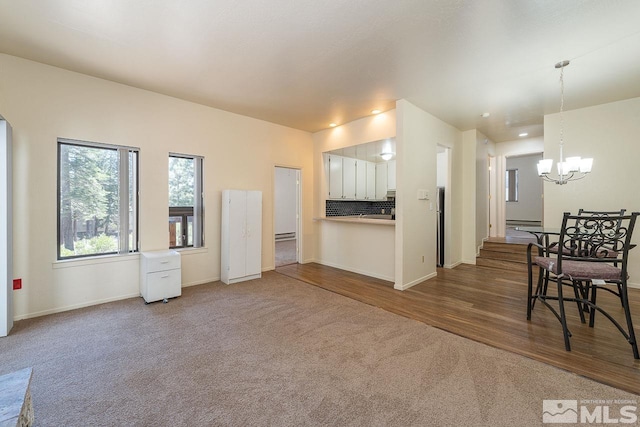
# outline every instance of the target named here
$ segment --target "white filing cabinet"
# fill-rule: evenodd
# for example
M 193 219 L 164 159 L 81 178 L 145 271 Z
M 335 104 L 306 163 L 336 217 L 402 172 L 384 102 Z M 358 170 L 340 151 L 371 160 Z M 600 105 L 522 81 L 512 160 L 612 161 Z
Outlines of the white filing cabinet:
M 181 260 L 180 255 L 177 251 L 169 250 L 163 251 L 141 252 L 141 259 L 140 292 L 146 303 L 162 300 L 165 302 L 170 298 L 176 297 L 181 295 Z

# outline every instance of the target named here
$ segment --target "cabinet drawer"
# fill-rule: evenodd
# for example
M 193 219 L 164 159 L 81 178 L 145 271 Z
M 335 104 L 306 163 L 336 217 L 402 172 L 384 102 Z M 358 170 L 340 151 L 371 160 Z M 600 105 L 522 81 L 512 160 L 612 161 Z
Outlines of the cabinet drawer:
M 168 255 L 167 256 L 146 258 L 146 273 L 158 272 L 168 270 L 179 269 L 181 265 L 180 263 L 181 259 L 179 255 L 176 256 Z
M 148 273 L 146 278 L 148 288 L 162 288 L 167 286 L 171 287 L 176 285 L 180 286 L 181 280 L 181 269 L 175 269 L 173 270 L 163 271 Z

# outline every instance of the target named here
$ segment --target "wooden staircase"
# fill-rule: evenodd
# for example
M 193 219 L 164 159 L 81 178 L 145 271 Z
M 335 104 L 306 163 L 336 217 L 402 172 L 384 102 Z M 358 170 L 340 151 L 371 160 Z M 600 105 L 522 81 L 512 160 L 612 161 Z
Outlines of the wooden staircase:
M 485 241 L 479 255 L 476 259 L 476 265 L 486 267 L 527 273 L 527 259 L 526 254 L 528 242 L 535 240 L 519 239 L 490 238 L 489 240 Z

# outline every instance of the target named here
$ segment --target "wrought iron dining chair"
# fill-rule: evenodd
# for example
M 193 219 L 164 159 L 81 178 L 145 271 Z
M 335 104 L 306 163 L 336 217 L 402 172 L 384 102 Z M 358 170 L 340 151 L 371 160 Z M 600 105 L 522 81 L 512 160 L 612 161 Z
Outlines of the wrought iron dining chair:
M 564 213 L 557 249 L 555 254 L 549 252 L 549 248 L 535 243 L 530 243 L 527 250 L 528 270 L 528 290 L 527 319 L 530 320 L 535 301 L 539 300 L 548 307 L 561 323 L 566 350 L 571 351 L 570 341 L 571 333 L 568 328 L 564 302 L 575 302 L 578 306 L 581 323 L 585 323 L 583 308 L 589 307 L 589 326 L 593 327 L 597 310 L 612 322 L 630 344 L 635 358 L 640 359 L 631 316 L 627 289 L 628 271 L 628 252 L 632 248 L 631 239 L 636 219 L 639 213 L 635 212 L 629 215 L 615 215 L 601 214 L 587 216 Z M 597 289 L 604 289 L 620 297 L 626 323 L 626 329 L 615 319 L 597 304 Z M 549 296 L 547 292 L 548 281 L 557 283 L 557 295 Z M 538 287 L 533 291 L 533 271 L 535 267 L 539 268 Z M 565 297 L 562 290 L 566 287 L 573 288 L 574 297 Z M 617 291 L 605 286 L 612 283 L 617 284 Z M 557 300 L 557 309 L 548 302 Z M 548 279 L 543 286 L 543 274 Z M 538 255 L 534 255 L 534 247 Z
M 578 216 L 584 216 L 587 220 L 591 217 L 614 216 L 623 216 L 627 209 L 621 209 L 617 211 L 596 211 L 580 208 L 578 211 Z M 542 289 L 542 293 L 546 294 L 549 281 L 549 271 L 545 269 L 544 274 L 540 274 L 538 284 L 535 293 L 539 293 Z M 552 254 L 557 254 L 559 246 L 557 241 L 549 243 L 547 240 L 547 253 Z M 580 291 L 586 299 L 588 296 L 587 292 L 588 288 L 581 286 L 581 283 L 577 283 Z M 571 255 L 571 251 L 563 247 L 563 251 L 565 255 Z M 620 284 L 617 284 L 618 291 L 616 295 L 620 295 L 621 291 Z M 615 252 L 607 252 L 610 256 L 616 256 Z M 588 312 L 588 307 L 583 307 L 584 310 Z M 603 289 L 610 291 L 607 287 Z M 617 225 L 620 226 L 620 221 Z

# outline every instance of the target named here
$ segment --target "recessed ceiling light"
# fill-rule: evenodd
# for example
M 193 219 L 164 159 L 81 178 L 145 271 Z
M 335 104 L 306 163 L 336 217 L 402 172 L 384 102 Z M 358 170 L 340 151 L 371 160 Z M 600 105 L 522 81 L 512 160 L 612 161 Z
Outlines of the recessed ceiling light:
M 522 133 L 521 134 L 520 132 L 519 137 L 523 137 L 528 136 L 528 133 L 524 132 Z
M 335 123 L 330 123 L 329 126 L 331 127 L 335 127 L 338 125 Z
M 376 114 L 382 113 L 381 112 L 381 110 L 377 109 L 375 109 L 370 112 L 375 115 Z
M 491 115 L 490 114 L 489 112 L 486 112 L 482 114 L 481 117 L 486 118 L 487 118 Z

